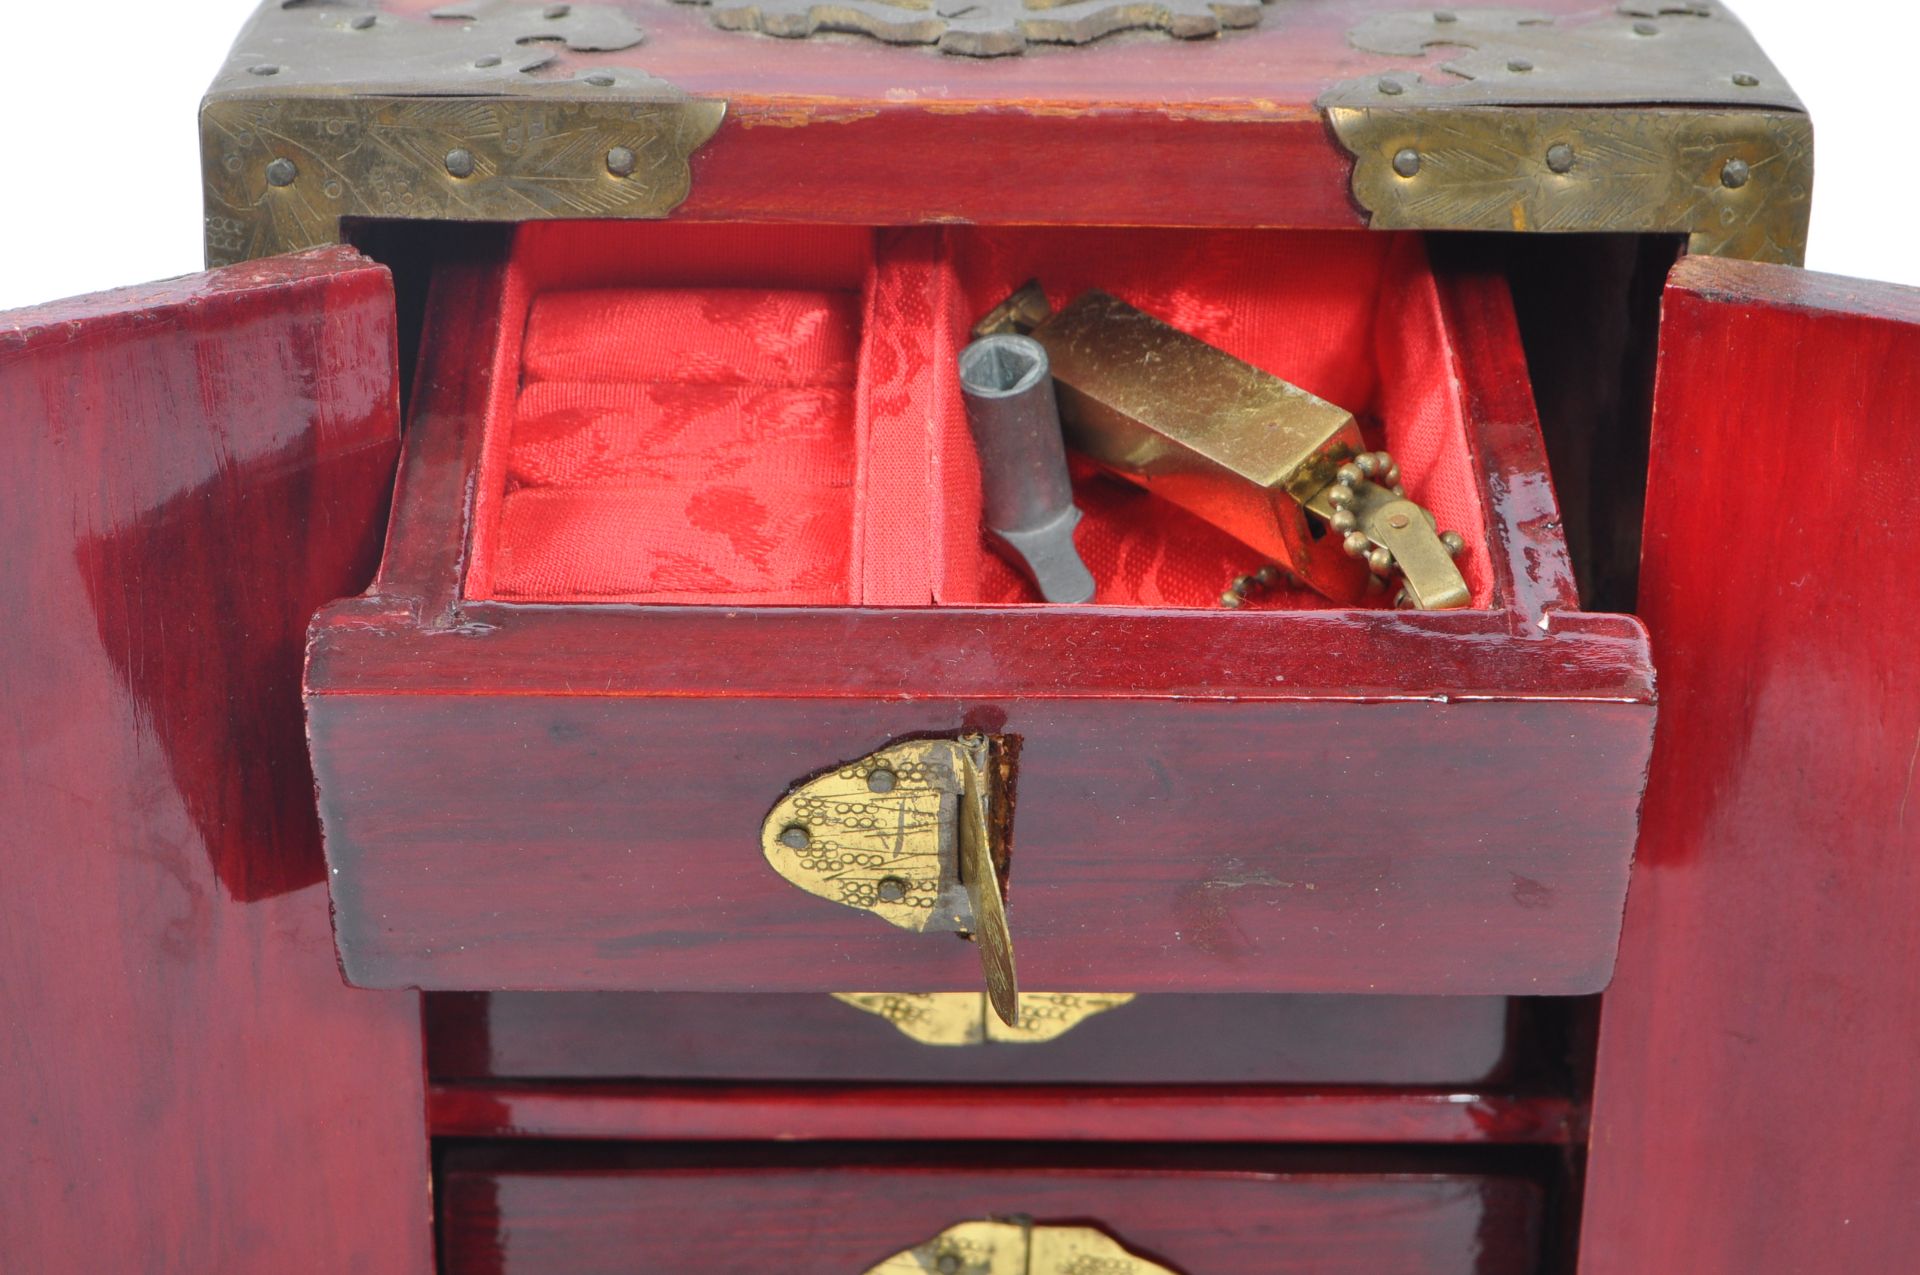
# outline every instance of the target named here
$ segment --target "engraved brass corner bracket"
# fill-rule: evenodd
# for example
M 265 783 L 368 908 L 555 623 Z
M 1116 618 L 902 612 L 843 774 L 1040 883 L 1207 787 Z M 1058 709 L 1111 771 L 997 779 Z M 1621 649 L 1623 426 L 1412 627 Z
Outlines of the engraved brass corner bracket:
M 1352 193 L 1377 229 L 1684 233 L 1692 252 L 1790 264 L 1803 261 L 1811 202 L 1813 152 L 1811 123 L 1783 78 L 1739 23 L 1709 0 L 1648 0 L 1621 4 L 1611 13 L 1580 22 L 1517 9 L 1427 9 L 1374 16 L 1350 33 L 1350 43 L 1363 51 L 1408 58 L 1444 51 L 1435 65 L 1391 69 L 1341 83 L 1319 99 L 1335 135 L 1354 158 Z
M 654 218 L 666 216 L 690 191 L 690 155 L 719 129 L 726 103 L 694 98 L 644 72 L 614 65 L 552 75 L 560 54 L 616 52 L 642 43 L 644 33 L 621 8 L 604 4 L 551 5 L 511 0 L 473 0 L 419 14 L 389 13 L 377 5 L 343 0 L 268 0 L 242 34 L 200 110 L 208 264 L 221 265 L 340 241 L 342 220 L 358 217 L 498 222 L 546 218 Z
M 1167 1268 L 1130 1252 L 1117 1241 L 1091 1227 L 1043 1225 L 1024 1219 L 969 1221 L 948 1228 L 938 1236 L 871 1267 L 864 1275 L 1175 1275 Z
M 953 933 L 968 936 L 979 948 L 990 1004 L 1009 1026 L 1019 1021 L 1019 998 L 1005 904 L 1016 738 L 973 733 L 954 738 L 906 739 L 801 783 L 775 805 L 762 827 L 762 850 L 769 864 L 786 880 L 809 893 L 873 914 L 890 924 L 918 933 Z

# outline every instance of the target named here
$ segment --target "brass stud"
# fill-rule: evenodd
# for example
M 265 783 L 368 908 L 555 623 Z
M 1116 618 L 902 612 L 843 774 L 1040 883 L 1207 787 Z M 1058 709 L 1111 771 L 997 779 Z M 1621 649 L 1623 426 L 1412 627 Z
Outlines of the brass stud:
M 1546 162 L 1551 172 L 1563 175 L 1571 171 L 1575 163 L 1575 155 L 1571 146 L 1565 143 L 1556 143 L 1549 147 L 1546 154 Z
M 1418 151 L 1410 147 L 1399 150 L 1394 156 L 1392 162 L 1393 169 L 1400 177 L 1411 179 L 1420 172 L 1422 160 Z
M 1524 58 L 1513 58 L 1507 64 L 1507 68 L 1510 72 L 1519 73 L 1527 73 L 1534 70 L 1534 63 Z
M 1441 10 L 1433 12 L 1433 22 L 1440 24 L 1448 24 L 1458 22 L 1458 17 L 1456 13 L 1446 10 Z
M 563 3 L 549 4 L 544 10 L 543 15 L 546 19 L 555 20 L 566 18 L 571 12 L 571 5 Z
M 786 828 L 779 834 L 779 840 L 782 845 L 795 850 L 805 850 L 811 845 L 811 837 L 808 829 L 799 825 L 794 825 Z
M 867 775 L 867 784 L 869 791 L 882 794 L 893 792 L 897 784 L 897 778 L 893 771 L 882 768 L 876 768 Z
M 1723 186 L 1729 189 L 1738 189 L 1746 185 L 1751 177 L 1751 168 L 1747 161 L 1736 157 L 1728 160 L 1721 170 L 1720 179 Z
M 1396 530 L 1403 530 L 1409 526 L 1410 519 L 1404 514 L 1400 513 L 1395 513 L 1388 518 L 1388 524 Z
M 283 157 L 272 160 L 266 167 L 266 177 L 270 185 L 277 187 L 286 187 L 292 185 L 298 176 L 297 166 L 290 160 Z
M 473 62 L 474 67 L 480 69 L 488 69 L 500 66 L 503 59 L 497 55 L 486 55 Z
M 1654 22 L 1641 21 L 1634 24 L 1632 29 L 1635 34 L 1644 37 L 1651 37 L 1659 34 L 1659 28 Z
M 1738 87 L 1749 88 L 1758 86 L 1759 82 L 1758 78 L 1750 73 L 1740 72 L 1732 76 L 1732 83 Z
M 877 886 L 877 895 L 883 902 L 900 902 L 906 898 L 910 888 L 908 882 L 898 877 L 889 876 L 881 879 Z
M 358 31 L 368 30 L 375 26 L 377 21 L 377 15 L 373 14 L 356 15 L 348 24 L 350 29 Z
M 463 179 L 472 176 L 476 168 L 476 162 L 471 152 L 463 148 L 457 148 L 448 152 L 444 160 L 446 171 L 453 177 Z
M 611 87 L 616 83 L 615 76 L 602 72 L 585 76 L 585 83 L 595 87 Z
M 634 152 L 626 147 L 614 147 L 607 153 L 606 166 L 611 175 L 624 178 L 632 175 L 637 169 L 637 158 Z
M 282 69 L 278 64 L 262 63 L 247 67 L 248 73 L 256 76 L 267 77 L 277 75 Z
M 1377 84 L 1378 91 L 1384 95 L 1395 96 L 1403 94 L 1405 90 L 1401 83 L 1393 79 L 1383 78 Z

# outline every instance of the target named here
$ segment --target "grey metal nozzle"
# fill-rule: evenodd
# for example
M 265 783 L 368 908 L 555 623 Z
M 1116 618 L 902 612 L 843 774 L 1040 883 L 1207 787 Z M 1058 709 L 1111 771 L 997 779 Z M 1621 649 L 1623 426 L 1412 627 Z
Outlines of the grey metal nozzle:
M 1008 334 L 983 337 L 966 346 L 958 356 L 959 377 L 981 466 L 985 527 L 1004 554 L 1031 576 L 1047 602 L 1082 603 L 1094 599 L 1096 583 L 1077 552 L 1072 535 L 1082 516 L 1074 504 L 1054 388 L 1045 347 L 1030 337 Z

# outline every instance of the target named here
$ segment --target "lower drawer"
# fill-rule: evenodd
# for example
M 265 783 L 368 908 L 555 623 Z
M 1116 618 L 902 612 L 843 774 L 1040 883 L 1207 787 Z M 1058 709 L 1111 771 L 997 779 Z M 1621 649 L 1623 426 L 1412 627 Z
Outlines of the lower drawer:
M 1006 1083 L 1468 1086 L 1507 1084 L 1538 1069 L 1542 1045 L 1563 1035 L 1564 1003 L 1520 998 L 1266 995 L 1151 995 L 1132 998 L 1027 994 L 1019 1032 L 999 1025 L 979 994 L 883 995 L 568 993 L 441 993 L 427 997 L 428 1068 L 438 1080 L 695 1080 Z
M 841 1149 L 754 1164 L 751 1152 L 678 1152 L 670 1148 L 446 1153 L 440 1184 L 444 1269 L 456 1275 L 633 1275 L 865 1275 L 889 1259 L 919 1248 L 917 1256 L 875 1274 L 948 1270 L 958 1275 L 1071 1275 L 1080 1271 L 1116 1275 L 1520 1275 L 1537 1269 L 1547 1191 L 1524 1170 L 1473 1170 L 1411 1160 L 1344 1164 L 1337 1153 L 1269 1153 L 1203 1157 L 1164 1152 L 1137 1161 L 1109 1151 L 1098 1165 L 1065 1163 L 1012 1146 L 960 1162 L 852 1158 Z M 1031 1267 L 1010 1250 L 1023 1244 L 1019 1225 L 994 1228 L 1009 1251 L 989 1253 L 977 1229 L 949 1239 L 946 1248 L 922 1248 L 960 1224 L 993 1219 L 1096 1231 L 1150 1265 L 1124 1263 L 1115 1253 Z

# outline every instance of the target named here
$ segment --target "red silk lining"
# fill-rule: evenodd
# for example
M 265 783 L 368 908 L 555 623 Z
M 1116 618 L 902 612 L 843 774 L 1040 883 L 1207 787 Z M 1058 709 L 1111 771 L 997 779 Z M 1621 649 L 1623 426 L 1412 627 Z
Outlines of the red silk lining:
M 1401 461 L 1411 493 L 1470 541 L 1463 565 L 1477 607 L 1490 604 L 1491 583 L 1473 463 L 1438 298 L 1417 237 L 1249 231 L 704 226 L 551 222 L 524 225 L 516 238 L 481 480 L 467 596 L 529 601 L 824 605 L 1011 604 L 1036 601 L 1027 583 L 980 542 L 978 471 L 951 368 L 968 322 L 1028 277 L 1042 278 L 1057 304 L 1098 286 L 1356 412 Z M 1077 461 L 1076 496 L 1086 515 L 1077 540 L 1108 605 L 1214 607 L 1230 579 L 1262 565 L 1259 556 L 1203 521 Z M 1256 598 L 1256 607 L 1324 607 L 1312 593 L 1282 590 Z

